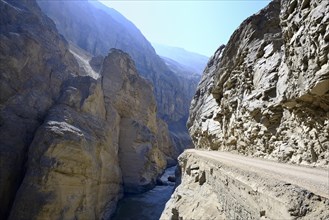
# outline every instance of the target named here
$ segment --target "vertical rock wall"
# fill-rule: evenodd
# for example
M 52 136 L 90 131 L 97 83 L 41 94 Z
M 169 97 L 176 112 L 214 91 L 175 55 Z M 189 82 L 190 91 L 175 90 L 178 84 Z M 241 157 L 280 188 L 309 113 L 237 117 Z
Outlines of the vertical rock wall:
M 12 209 L 10 219 L 45 219 L 51 217 L 57 219 L 99 219 L 103 217 L 109 217 L 114 211 L 116 203 L 122 194 L 121 181 L 121 172 L 118 159 L 119 116 L 115 114 L 107 116 L 105 109 L 100 82 L 88 76 L 74 78 L 66 82 L 59 100 L 48 112 L 44 122 L 38 129 L 30 146 L 28 154 L 27 171 L 15 199 L 14 205 Z
M 67 48 L 67 44 L 57 32 L 54 24 L 50 19 L 43 15 L 37 5 L 35 1 L 0 1 L 1 18 L 0 23 L 0 68 L 0 216 L 6 217 L 8 215 L 17 190 L 24 176 L 28 148 L 34 137 L 36 130 L 43 122 L 48 111 L 59 97 L 63 81 L 77 74 L 78 70 L 78 66 L 74 58 L 69 52 Z
M 169 149 L 172 145 L 167 129 L 157 117 L 157 110 L 152 90 L 152 86 L 139 76 L 131 59 L 127 54 L 117 50 L 111 51 L 104 61 L 98 60 L 97 64 L 102 76 L 93 70 L 82 50 L 70 49 L 68 44 L 58 33 L 53 22 L 42 13 L 34 1 L 0 1 L 1 14 L 0 75 L 1 79 L 0 94 L 0 218 L 19 219 L 63 219 L 108 219 L 115 210 L 117 202 L 123 194 L 124 187 L 134 192 L 138 192 L 148 189 L 154 185 L 156 179 L 166 166 L 166 160 L 170 160 L 174 154 Z M 131 167 L 137 171 L 128 182 L 126 177 L 133 172 Z
M 328 1 L 303 1 L 299 0 L 285 1 L 274 0 L 265 9 L 245 20 L 233 34 L 225 48 L 221 47 L 209 62 L 190 108 L 190 116 L 188 124 L 189 130 L 195 145 L 199 148 L 203 148 L 225 150 L 287 162 L 328 166 L 329 130 L 329 80 L 328 57 L 329 5 Z
M 162 172 L 166 166 L 166 159 L 160 148 L 163 146 L 173 146 L 169 137 L 165 143 L 161 135 L 161 130 L 158 128 L 161 122 L 157 120 L 156 111 L 156 103 L 151 84 L 146 80 L 140 77 L 131 58 L 125 53 L 119 50 L 112 49 L 108 57 L 105 58 L 101 72 L 103 77 L 102 80 L 104 90 L 106 106 L 115 108 L 120 116 L 119 155 L 120 164 L 123 174 L 123 180 L 125 191 L 132 193 L 142 192 L 153 187 L 155 184 L 158 174 Z
M 186 124 L 190 102 L 196 88 L 196 83 L 194 78 L 176 73 L 169 68 L 162 59 L 158 56 L 150 43 L 142 34 L 137 27 L 118 12 L 108 7 L 97 1 L 41 1 L 37 1 L 45 14 L 51 18 L 55 23 L 60 33 L 70 42 L 94 55 L 106 55 L 111 48 L 116 48 L 128 53 L 134 61 L 139 74 L 149 80 L 153 86 L 153 92 L 158 106 L 157 110 L 159 117 L 167 123 L 176 147 L 178 151 L 182 152 L 186 148 L 192 146 L 191 140 L 186 129 Z

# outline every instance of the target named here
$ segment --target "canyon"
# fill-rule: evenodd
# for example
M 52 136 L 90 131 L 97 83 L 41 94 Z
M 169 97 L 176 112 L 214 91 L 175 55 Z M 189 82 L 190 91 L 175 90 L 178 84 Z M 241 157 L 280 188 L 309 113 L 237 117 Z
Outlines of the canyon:
M 220 46 L 208 63 L 191 104 L 189 119 L 187 125 L 194 144 L 198 150 L 189 150 L 180 155 L 179 161 L 181 184 L 176 188 L 160 219 L 329 219 L 329 113 L 329 54 L 329 1 L 274 0 L 265 8 L 258 13 L 246 19 L 233 34 L 227 44 Z
M 191 77 L 190 71 L 181 71 L 178 73 L 174 71 L 165 64 L 164 60 L 159 57 L 150 43 L 136 26 L 115 10 L 107 7 L 98 1 L 40 1 L 38 3 L 43 12 L 54 21 L 59 32 L 69 41 L 96 57 L 104 57 L 111 48 L 117 48 L 129 54 L 135 62 L 136 68 L 141 76 L 147 79 L 153 84 L 154 92 L 158 108 L 158 116 L 165 121 L 168 125 L 170 135 L 178 152 L 181 153 L 186 146 L 191 147 L 193 145 L 186 127 L 186 122 L 188 117 L 189 105 L 191 101 L 200 77 L 199 75 Z
M 127 53 L 117 49 L 108 50 L 108 54 L 104 57 L 94 56 L 76 45 L 67 41 L 59 34 L 53 21 L 42 12 L 35 1 L 1 1 L 1 84 L 0 169 L 0 219 L 46 219 L 50 216 L 55 219 L 108 219 L 114 214 L 118 200 L 126 193 L 137 193 L 144 192 L 154 187 L 158 178 L 166 167 L 175 163 L 179 151 L 170 135 L 167 123 L 160 118 L 157 109 L 157 104 L 152 83 L 139 75 L 135 63 Z
M 116 11 L 96 1 L 0 0 L 0 7 L 0 202 L 0 219 L 127 219 L 137 217 L 155 219 L 329 219 L 329 2 L 318 0 L 274 0 L 265 8 L 245 20 L 235 31 L 226 45 L 221 45 L 206 64 L 207 58 L 178 48 L 171 48 L 158 45 L 154 48 L 133 23 Z

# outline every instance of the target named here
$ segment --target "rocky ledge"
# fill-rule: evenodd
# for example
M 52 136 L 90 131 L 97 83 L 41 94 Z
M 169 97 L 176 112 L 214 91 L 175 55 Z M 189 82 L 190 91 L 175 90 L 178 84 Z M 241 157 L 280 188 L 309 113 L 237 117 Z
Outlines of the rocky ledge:
M 329 219 L 329 192 L 321 191 L 313 191 L 300 186 L 300 182 L 304 181 L 304 178 L 294 180 L 285 176 L 285 172 L 280 174 L 280 170 L 275 168 L 279 165 L 274 162 L 268 162 L 270 166 L 267 171 L 266 167 L 268 164 L 262 160 L 257 160 L 265 169 L 256 172 L 252 164 L 247 165 L 234 162 L 235 157 L 231 160 L 216 159 L 216 155 L 198 153 L 198 151 L 186 151 L 179 158 L 179 162 L 181 177 L 181 183 L 177 188 L 169 201 L 160 219 L 164 220 L 169 219 L 176 220 L 209 219 L 242 219 L 246 220 L 253 219 L 324 219 Z M 322 179 L 326 180 L 326 171 L 322 170 Z M 294 171 L 296 166 L 283 164 Z M 304 168 L 311 172 L 317 172 L 309 168 Z M 272 174 L 278 171 L 278 175 Z M 323 186 L 328 188 L 328 184 Z
M 220 46 L 207 65 L 191 105 L 188 128 L 196 148 L 207 150 L 202 153 L 188 151 L 182 154 L 179 159 L 182 181 L 167 204 L 161 219 L 315 219 L 329 219 L 328 171 L 329 157 L 329 1 L 293 0 L 273 0 L 267 7 L 244 21 L 231 37 L 227 45 Z M 286 175 L 305 169 L 300 166 L 284 164 L 289 163 L 317 167 L 295 176 L 295 180 L 286 179 Z M 239 156 L 229 160 L 224 157 L 217 158 L 224 151 L 233 152 Z M 303 184 L 319 178 L 321 187 L 310 187 Z M 251 166 L 255 162 L 246 163 L 251 157 L 262 158 L 258 166 Z M 265 169 L 265 165 L 271 162 L 267 159 L 280 161 L 270 169 Z M 280 166 L 280 175 L 274 175 Z M 322 173 L 320 177 L 314 177 L 318 173 Z

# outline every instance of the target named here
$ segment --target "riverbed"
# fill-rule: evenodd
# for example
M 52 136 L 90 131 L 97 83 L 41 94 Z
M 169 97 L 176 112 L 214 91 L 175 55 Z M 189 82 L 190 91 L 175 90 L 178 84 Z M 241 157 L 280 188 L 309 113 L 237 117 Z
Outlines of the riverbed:
M 138 219 L 147 220 L 157 220 L 159 219 L 167 201 L 169 200 L 171 195 L 173 192 L 175 183 L 168 181 L 168 176 L 175 176 L 175 167 L 167 168 L 161 178 L 162 182 L 166 185 L 158 185 L 151 190 L 141 194 L 127 195 L 119 202 L 117 210 L 112 219 L 115 220 L 134 220 Z

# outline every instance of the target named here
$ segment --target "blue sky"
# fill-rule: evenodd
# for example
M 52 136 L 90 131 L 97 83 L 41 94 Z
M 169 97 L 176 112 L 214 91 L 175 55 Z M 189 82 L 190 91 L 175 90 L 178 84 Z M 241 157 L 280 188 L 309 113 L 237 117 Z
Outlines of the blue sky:
M 170 0 L 164 1 L 155 0 L 157 1 L 147 0 L 143 1 L 135 0 L 131 1 L 125 0 L 107 0 L 102 2 L 108 6 L 117 10 L 137 26 L 149 41 L 167 45 L 179 47 L 208 56 L 211 56 L 221 44 L 226 44 L 234 30 L 241 24 L 241 22 L 251 15 L 256 13 L 270 2 L 269 0 L 223 0 L 203 1 L 199 0 L 189 1 L 185 0 L 181 1 Z

